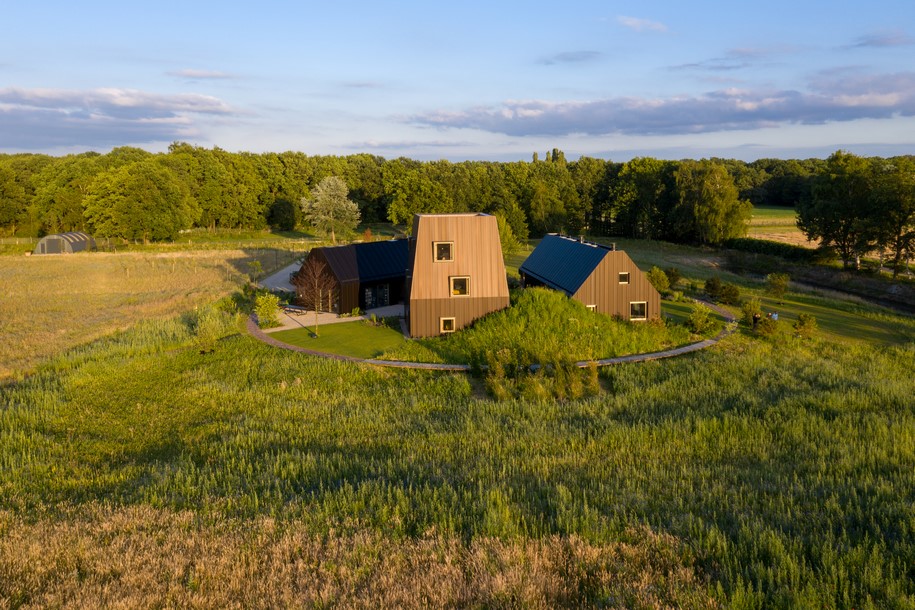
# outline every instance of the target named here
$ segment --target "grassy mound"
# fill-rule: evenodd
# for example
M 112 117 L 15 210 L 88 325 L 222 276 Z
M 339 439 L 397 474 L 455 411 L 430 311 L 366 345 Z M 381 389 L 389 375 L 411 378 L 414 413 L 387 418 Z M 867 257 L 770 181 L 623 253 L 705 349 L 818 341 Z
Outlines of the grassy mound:
M 592 360 L 661 350 L 690 342 L 693 338 L 686 328 L 657 321 L 630 323 L 590 311 L 582 304 L 555 291 L 544 288 L 533 288 L 513 293 L 511 307 L 492 314 L 478 321 L 470 328 L 447 336 L 416 340 L 399 349 L 388 352 L 382 358 L 413 361 L 468 363 L 477 366 L 484 364 L 494 352 L 510 353 L 514 362 L 521 367 L 538 364 Z

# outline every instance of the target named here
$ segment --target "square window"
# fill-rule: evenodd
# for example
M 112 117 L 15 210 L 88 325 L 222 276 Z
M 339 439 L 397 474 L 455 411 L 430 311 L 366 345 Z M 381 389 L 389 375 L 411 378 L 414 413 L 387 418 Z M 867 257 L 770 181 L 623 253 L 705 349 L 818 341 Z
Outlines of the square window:
M 586 305 L 587 309 L 591 311 L 596 311 L 596 305 L 592 304 L 588 304 L 590 305 Z
M 647 302 L 630 302 L 630 320 L 647 320 Z
M 620 272 L 619 275 L 619 284 L 629 284 L 630 282 L 630 273 L 628 272 Z
M 435 262 L 446 262 L 453 261 L 453 242 L 434 242 L 434 258 Z
M 455 318 L 451 317 L 449 318 L 440 318 L 440 333 L 450 333 L 455 331 Z
M 453 296 L 469 296 L 469 277 L 464 276 L 449 277 L 451 294 Z

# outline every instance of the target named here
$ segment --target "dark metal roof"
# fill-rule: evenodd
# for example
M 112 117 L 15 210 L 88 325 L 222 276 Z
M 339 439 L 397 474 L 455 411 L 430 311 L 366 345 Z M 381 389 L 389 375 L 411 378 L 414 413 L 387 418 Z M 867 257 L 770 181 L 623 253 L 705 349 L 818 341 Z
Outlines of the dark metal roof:
M 374 281 L 399 277 L 405 277 L 408 265 L 409 252 L 408 239 L 362 243 L 353 245 L 356 255 L 358 275 L 361 282 Z
M 395 240 L 363 243 L 321 248 L 331 270 L 339 282 L 366 282 L 405 277 L 408 264 L 408 240 Z
M 521 266 L 519 271 L 554 289 L 562 290 L 569 296 L 573 295 L 593 272 L 611 249 L 605 246 L 554 234 L 547 234 Z

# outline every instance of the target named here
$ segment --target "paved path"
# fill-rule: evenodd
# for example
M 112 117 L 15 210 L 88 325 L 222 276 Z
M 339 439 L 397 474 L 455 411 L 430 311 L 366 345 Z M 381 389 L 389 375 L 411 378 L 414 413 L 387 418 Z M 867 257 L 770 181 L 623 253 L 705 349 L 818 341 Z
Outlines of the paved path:
M 462 364 L 423 363 L 359 358 L 326 353 L 290 345 L 274 339 L 258 327 L 252 315 L 247 321 L 247 332 L 256 338 L 270 345 L 288 350 L 337 360 L 362 363 L 393 368 L 466 372 L 471 370 L 470 365 Z M 598 367 L 626 363 L 633 363 L 674 357 L 701 350 L 713 346 L 736 330 L 737 326 L 735 317 L 725 309 L 712 303 L 701 302 L 725 318 L 726 324 L 724 329 L 712 338 L 665 351 L 629 355 L 593 361 Z M 580 361 L 576 363 L 577 368 L 591 367 L 592 361 Z M 362 318 L 344 318 L 343 321 L 354 321 Z
M 298 271 L 302 265 L 302 261 L 296 261 L 264 279 L 259 282 L 260 286 L 269 290 L 281 290 L 289 292 L 295 292 L 295 288 L 290 281 L 290 275 Z

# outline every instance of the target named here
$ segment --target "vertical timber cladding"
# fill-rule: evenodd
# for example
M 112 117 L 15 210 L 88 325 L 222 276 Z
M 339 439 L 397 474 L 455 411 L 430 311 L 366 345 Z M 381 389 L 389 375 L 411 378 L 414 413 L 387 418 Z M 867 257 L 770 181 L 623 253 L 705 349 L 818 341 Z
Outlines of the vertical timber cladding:
M 630 302 L 646 302 L 648 320 L 660 318 L 660 295 L 650 283 L 645 275 L 624 251 L 608 251 L 595 269 L 572 297 L 587 305 L 594 304 L 598 312 L 608 315 L 617 315 L 628 320 L 630 316 Z M 629 284 L 619 284 L 619 276 L 621 272 L 629 273 Z
M 455 330 L 465 327 L 480 317 L 509 306 L 509 295 L 496 218 L 485 214 L 443 214 L 439 215 L 416 215 L 414 219 L 411 255 L 409 298 L 409 317 L 410 333 L 414 338 L 440 335 L 440 318 L 455 317 Z M 434 246 L 435 242 L 451 242 L 452 246 L 452 259 L 447 261 L 435 261 Z M 451 280 L 455 277 L 469 277 L 469 295 L 451 295 Z

